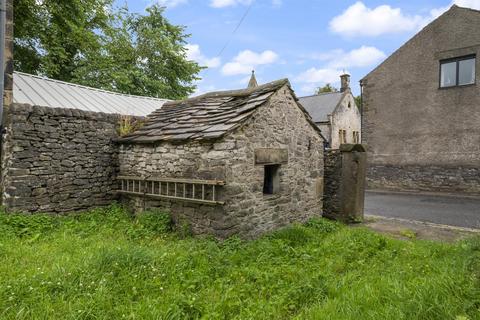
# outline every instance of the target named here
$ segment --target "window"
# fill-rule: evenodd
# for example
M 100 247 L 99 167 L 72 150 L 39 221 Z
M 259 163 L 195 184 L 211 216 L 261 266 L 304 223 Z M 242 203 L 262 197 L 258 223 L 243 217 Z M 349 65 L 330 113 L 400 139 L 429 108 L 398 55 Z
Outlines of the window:
M 359 132 L 357 131 L 353 131 L 353 143 L 358 144 L 360 141 L 359 136 Z
M 280 189 L 280 177 L 279 173 L 280 165 L 265 165 L 264 168 L 264 178 L 263 193 L 269 195 L 278 193 Z
M 466 85 L 473 84 L 475 83 L 475 70 L 476 56 L 468 56 L 466 57 L 457 58 L 441 61 L 440 64 L 440 87 L 443 88 Z
M 347 143 L 347 139 L 346 130 L 340 129 L 339 132 L 339 140 L 340 144 L 344 144 Z

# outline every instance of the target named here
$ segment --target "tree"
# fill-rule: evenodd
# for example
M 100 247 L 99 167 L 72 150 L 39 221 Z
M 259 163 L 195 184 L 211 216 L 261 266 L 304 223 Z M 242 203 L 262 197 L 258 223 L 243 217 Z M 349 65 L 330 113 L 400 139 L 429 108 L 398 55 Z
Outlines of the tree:
M 354 97 L 355 101 L 356 104 L 359 109 L 361 110 L 362 106 L 362 98 L 359 94 L 359 96 Z
M 325 86 L 317 88 L 317 89 L 315 94 L 330 93 L 334 92 L 338 92 L 338 89 L 334 87 L 329 83 L 328 82 Z
M 98 32 L 108 27 L 109 15 L 107 8 L 111 5 L 112 0 L 71 0 L 67 1 L 51 0 L 14 0 L 14 64 L 16 70 L 34 74 L 43 75 L 60 80 L 71 81 L 73 72 L 84 57 L 100 50 L 100 38 Z
M 188 37 L 183 26 L 172 25 L 163 15 L 164 8 L 158 5 L 154 5 L 146 9 L 146 15 L 131 14 L 126 7 L 114 10 L 112 6 L 112 0 L 15 0 L 14 6 L 15 32 L 15 66 L 17 70 L 122 93 L 152 96 L 173 99 L 184 98 L 195 90 L 194 81 L 198 79 L 198 74 L 202 68 L 195 62 L 187 60 L 185 45 Z
M 199 79 L 197 75 L 202 68 L 195 62 L 187 60 L 185 46 L 188 35 L 184 34 L 184 27 L 172 25 L 163 16 L 164 9 L 158 5 L 154 5 L 146 9 L 148 15 L 129 14 L 125 7 L 115 14 L 114 22 L 102 37 L 102 48 L 101 55 L 87 59 L 83 65 L 76 70 L 73 77 L 76 82 L 131 94 L 153 96 L 174 99 L 184 98 L 195 90 L 194 81 Z

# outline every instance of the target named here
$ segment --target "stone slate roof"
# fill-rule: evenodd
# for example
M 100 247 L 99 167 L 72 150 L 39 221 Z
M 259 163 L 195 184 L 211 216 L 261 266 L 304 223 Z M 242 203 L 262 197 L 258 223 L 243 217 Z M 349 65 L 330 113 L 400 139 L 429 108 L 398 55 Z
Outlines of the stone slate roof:
M 345 93 L 339 92 L 332 93 L 327 93 L 299 98 L 299 101 L 302 105 L 308 112 L 312 118 L 315 123 L 324 122 L 328 122 L 328 115 L 332 113 L 340 102 L 344 94 Z
M 67 108 L 112 114 L 130 115 L 137 116 L 146 116 L 159 108 L 169 100 L 163 99 L 123 94 L 93 88 L 19 72 L 14 72 L 13 77 L 13 102 L 15 103 L 35 105 L 56 108 Z
M 180 101 L 168 102 L 160 109 L 148 116 L 145 125 L 140 129 L 131 134 L 118 139 L 117 142 L 128 143 L 153 143 L 163 141 L 204 140 L 219 138 L 241 126 L 260 106 L 264 105 L 275 92 L 287 84 L 290 89 L 290 83 L 286 78 L 256 87 L 240 90 L 207 93 L 200 96 Z M 299 105 L 308 120 L 314 128 L 318 129 L 306 111 Z

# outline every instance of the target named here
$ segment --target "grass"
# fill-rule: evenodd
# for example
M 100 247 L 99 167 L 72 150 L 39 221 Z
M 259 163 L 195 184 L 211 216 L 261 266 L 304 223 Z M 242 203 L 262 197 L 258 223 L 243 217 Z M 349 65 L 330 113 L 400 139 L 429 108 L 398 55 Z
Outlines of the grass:
M 350 228 L 321 219 L 312 220 L 305 225 L 296 225 L 248 242 L 233 238 L 221 242 L 208 238 L 194 238 L 170 230 L 169 216 L 159 213 L 147 213 L 133 219 L 119 206 L 114 205 L 107 209 L 67 217 L 0 215 L 0 319 L 356 319 L 480 319 L 480 238 L 474 238 L 454 244 L 435 243 L 415 240 L 407 241 L 396 240 L 359 228 Z

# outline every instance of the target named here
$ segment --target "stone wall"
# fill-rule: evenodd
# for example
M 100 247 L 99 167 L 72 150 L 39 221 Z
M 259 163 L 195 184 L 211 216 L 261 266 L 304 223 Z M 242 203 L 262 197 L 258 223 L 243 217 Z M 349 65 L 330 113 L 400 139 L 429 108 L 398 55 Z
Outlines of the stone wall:
M 479 183 L 480 171 L 479 167 L 466 167 L 426 166 L 404 166 L 376 165 L 368 168 L 368 187 L 374 189 L 385 189 L 405 191 L 419 191 L 456 192 L 470 194 L 480 194 L 480 188 Z
M 480 193 L 480 175 L 475 170 L 480 162 L 480 56 L 480 12 L 463 8 L 453 7 L 411 39 L 362 80 L 363 86 L 363 143 L 368 144 L 369 162 L 369 186 L 380 188 L 459 192 L 473 192 Z M 476 84 L 446 88 L 439 88 L 440 70 L 440 60 L 476 54 Z
M 35 212 L 50 212 L 55 213 L 82 210 L 111 203 L 115 198 L 113 191 L 116 187 L 115 176 L 118 168 L 117 161 L 117 147 L 110 140 L 117 136 L 118 116 L 70 109 L 50 108 L 35 106 L 14 104 L 5 111 L 6 130 L 3 136 L 1 169 L 2 185 L 2 204 L 10 211 Z
M 324 202 L 324 216 L 329 218 L 346 222 L 355 222 L 363 220 L 364 210 L 364 203 L 366 179 L 366 154 L 364 145 L 354 144 L 342 144 L 339 150 L 330 150 L 325 155 L 325 179 Z
M 156 146 L 146 145 L 124 145 L 120 147 L 119 158 L 121 175 L 131 175 L 170 178 L 211 179 L 225 180 L 226 185 L 219 189 L 219 200 L 226 201 L 224 206 L 199 205 L 175 200 L 155 201 L 146 198 L 126 196 L 126 200 L 138 210 L 154 207 L 169 210 L 177 222 L 185 221 L 189 223 L 194 233 L 209 233 L 221 238 L 236 234 L 250 238 L 296 221 L 301 222 L 313 216 L 321 216 L 322 210 L 323 180 L 323 140 L 316 130 L 307 122 L 303 113 L 298 107 L 288 87 L 284 87 L 274 94 L 267 105 L 260 107 L 244 126 L 218 140 L 206 143 L 190 142 L 180 144 L 162 143 Z M 255 151 L 262 148 L 275 148 L 288 150 L 288 163 L 280 165 L 280 190 L 276 195 L 263 195 L 264 166 L 255 164 Z
M 332 216 L 334 212 L 338 212 L 340 209 L 340 198 L 341 200 L 340 190 L 342 174 L 342 168 L 341 153 L 339 149 L 334 150 L 330 150 L 325 152 L 325 167 L 324 176 L 325 182 L 324 191 L 324 195 L 323 212 L 324 216 Z

